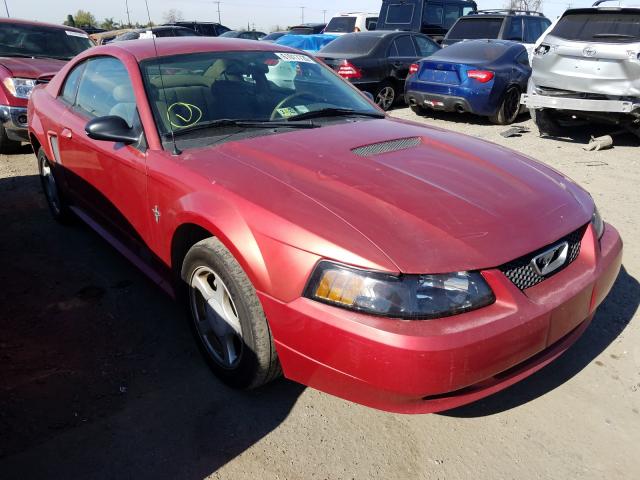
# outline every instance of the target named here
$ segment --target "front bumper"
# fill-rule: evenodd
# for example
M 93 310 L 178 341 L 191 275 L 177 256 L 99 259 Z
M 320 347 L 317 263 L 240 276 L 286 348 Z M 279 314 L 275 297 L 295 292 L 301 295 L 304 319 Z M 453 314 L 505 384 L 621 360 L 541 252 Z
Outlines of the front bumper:
M 0 121 L 5 129 L 6 132 L 9 139 L 19 141 L 29 141 L 28 134 L 27 111 L 27 107 L 17 107 L 4 105 L 0 105 Z
M 421 321 L 401 321 L 358 314 L 302 298 L 289 303 L 283 303 L 260 293 L 260 298 L 270 323 L 285 376 L 291 379 L 345 399 L 383 410 L 402 413 L 427 413 L 450 409 L 479 399 L 503 389 L 541 369 L 565 351 L 586 329 L 595 312 L 613 285 L 621 266 L 622 242 L 616 230 L 608 224 L 603 237 L 599 243 L 590 227 L 586 231 L 578 258 L 565 269 L 534 287 L 521 292 L 498 270 L 486 270 L 483 274 L 496 294 L 496 303 L 488 307 L 449 318 Z
M 555 96 L 547 96 L 534 93 L 522 94 L 520 103 L 531 109 L 548 108 L 563 110 L 594 112 L 630 113 L 637 109 L 640 109 L 640 103 L 636 103 L 629 101 L 571 98 Z

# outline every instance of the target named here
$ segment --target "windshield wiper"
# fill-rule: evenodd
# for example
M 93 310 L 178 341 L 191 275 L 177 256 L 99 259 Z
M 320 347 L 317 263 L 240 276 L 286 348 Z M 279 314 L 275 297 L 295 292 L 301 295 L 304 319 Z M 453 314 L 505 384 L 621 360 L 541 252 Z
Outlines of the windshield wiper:
M 223 119 L 218 119 L 178 130 L 173 132 L 175 136 L 179 136 L 200 130 L 223 127 L 258 128 L 262 128 L 266 129 L 273 128 L 289 128 L 310 129 L 319 127 L 320 126 L 310 122 L 293 124 L 283 121 L 257 120 Z
M 351 109 L 339 108 L 326 108 L 307 112 L 287 118 L 287 121 L 297 121 L 314 118 L 337 116 L 362 116 L 374 118 L 385 118 L 384 113 L 375 112 L 359 111 Z
M 633 35 L 628 34 L 612 33 L 598 33 L 600 34 L 596 34 L 592 35 L 592 38 L 605 38 L 609 37 L 618 38 L 629 38 L 631 39 L 640 38 L 640 37 Z

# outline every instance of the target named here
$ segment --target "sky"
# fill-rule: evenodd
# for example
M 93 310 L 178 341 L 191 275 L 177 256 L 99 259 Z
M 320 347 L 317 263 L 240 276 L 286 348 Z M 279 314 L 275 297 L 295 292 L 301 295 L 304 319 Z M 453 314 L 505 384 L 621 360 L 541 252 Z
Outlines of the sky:
M 348 11 L 360 11 L 379 12 L 381 0 L 312 0 L 220 0 L 221 22 L 231 28 L 246 28 L 247 24 L 263 31 L 269 31 L 277 25 L 284 27 L 301 22 L 303 11 L 300 7 L 304 6 L 304 22 L 322 22 L 325 14 L 328 20 L 334 13 Z M 61 24 L 69 13 L 73 14 L 79 9 L 89 10 L 99 20 L 110 17 L 117 21 L 127 21 L 126 0 L 5 0 L 11 17 L 30 19 Z M 217 2 L 210 0 L 148 0 L 152 19 L 155 23 L 162 23 L 164 13 L 171 9 L 178 9 L 186 20 L 218 21 Z M 594 0 L 544 0 L 543 12 L 552 20 L 569 6 L 578 7 L 590 6 Z M 144 0 L 128 0 L 131 22 L 147 23 L 148 19 Z M 506 4 L 505 0 L 476 0 L 480 9 L 501 8 Z M 0 15 L 6 15 L 5 6 L 0 3 Z

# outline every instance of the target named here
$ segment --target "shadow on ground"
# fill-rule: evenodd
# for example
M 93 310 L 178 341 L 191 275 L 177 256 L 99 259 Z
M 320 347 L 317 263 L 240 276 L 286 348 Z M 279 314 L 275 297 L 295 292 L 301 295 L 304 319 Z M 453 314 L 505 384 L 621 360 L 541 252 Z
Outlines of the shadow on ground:
M 609 295 L 600 306 L 592 323 L 580 339 L 566 352 L 551 364 L 524 380 L 501 392 L 469 405 L 441 413 L 441 415 L 466 418 L 493 415 L 520 406 L 541 396 L 556 388 L 572 378 L 588 365 L 610 345 L 621 334 L 632 319 L 640 303 L 640 285 L 636 279 L 628 274 L 623 267 Z
M 267 435 L 287 417 L 304 387 L 283 380 L 255 392 L 237 392 L 216 381 L 201 359 L 182 310 L 100 238 L 82 225 L 62 227 L 51 220 L 43 200 L 37 176 L 19 176 L 0 179 L 0 266 L 0 473 L 2 480 L 30 478 L 114 478 L 203 479 Z

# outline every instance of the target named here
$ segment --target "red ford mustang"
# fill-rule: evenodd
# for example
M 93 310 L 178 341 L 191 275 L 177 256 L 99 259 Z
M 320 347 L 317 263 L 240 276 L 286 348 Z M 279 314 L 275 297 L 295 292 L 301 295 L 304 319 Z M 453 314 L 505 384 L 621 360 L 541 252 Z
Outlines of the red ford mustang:
M 35 88 L 28 110 L 30 138 L 38 158 L 44 191 L 54 217 L 63 222 L 74 216 L 88 223 L 172 296 L 184 291 L 198 341 L 215 374 L 237 388 L 255 388 L 283 374 L 288 378 L 353 401 L 388 411 L 415 413 L 439 411 L 474 401 L 504 388 L 537 371 L 561 354 L 584 332 L 619 272 L 623 244 L 615 228 L 603 223 L 588 193 L 558 172 L 512 151 L 466 136 L 386 117 L 362 94 L 308 55 L 276 45 L 232 39 L 157 39 L 157 54 L 151 39 L 91 49 L 75 58 L 48 85 Z

